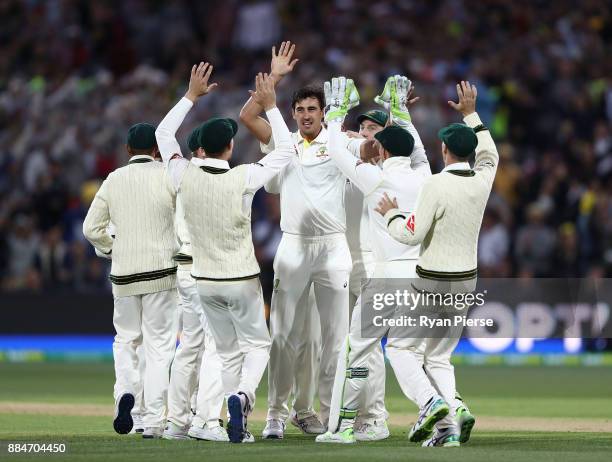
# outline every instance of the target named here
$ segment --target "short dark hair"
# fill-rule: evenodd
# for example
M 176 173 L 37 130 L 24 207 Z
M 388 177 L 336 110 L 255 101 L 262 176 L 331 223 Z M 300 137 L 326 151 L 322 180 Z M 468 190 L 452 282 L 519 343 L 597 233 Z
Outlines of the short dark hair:
M 307 98 L 311 97 L 317 99 L 319 103 L 320 109 L 324 109 L 325 105 L 324 101 L 325 99 L 323 90 L 322 86 L 318 85 L 308 85 L 295 91 L 292 96 L 292 100 L 291 105 L 293 111 L 297 103 Z

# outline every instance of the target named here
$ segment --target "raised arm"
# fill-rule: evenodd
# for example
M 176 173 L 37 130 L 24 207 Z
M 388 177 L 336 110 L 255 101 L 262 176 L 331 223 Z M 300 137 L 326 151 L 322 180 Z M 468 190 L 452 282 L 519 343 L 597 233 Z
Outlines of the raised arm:
M 475 85 L 470 85 L 469 81 L 462 81 L 457 87 L 459 102 L 448 101 L 449 105 L 462 114 L 465 124 L 474 129 L 478 140 L 474 168 L 488 184 L 490 189 L 493 183 L 499 161 L 499 155 L 495 144 L 490 134 L 488 129 L 481 121 L 476 111 L 477 89 Z
M 338 167 L 342 173 L 366 195 L 372 192 L 379 184 L 383 173 L 378 167 L 364 162 L 347 148 L 347 135 L 341 131 L 343 122 L 349 109 L 359 104 L 359 95 L 353 81 L 344 77 L 336 77 L 324 84 L 327 111 L 325 118 L 328 126 L 329 140 L 329 154 L 332 160 Z
M 199 98 L 207 94 L 218 85 L 215 83 L 207 84 L 214 67 L 208 63 L 201 62 L 200 64 L 192 67 L 188 90 L 185 95 L 170 111 L 160 123 L 155 133 L 158 146 L 163 161 L 167 168 L 175 188 L 178 189 L 184 172 L 189 162 L 183 158 L 176 136 L 176 132 L 195 103 Z
M 240 120 L 255 137 L 264 145 L 269 145 L 272 134 L 272 129 L 270 123 L 260 116 L 261 112 L 265 110 L 256 100 L 250 97 L 240 111 Z M 275 45 L 272 49 L 271 68 L 270 76 L 275 86 L 283 77 L 292 71 L 299 59 L 292 59 L 295 49 L 295 45 L 289 41 L 281 43 L 277 54 Z
M 96 250 L 105 255 L 110 255 L 112 251 L 113 240 L 107 231 L 110 221 L 110 214 L 106 194 L 108 180 L 105 180 L 96 194 L 91 204 L 83 223 L 83 233 L 87 240 L 93 245 Z
M 382 93 L 375 97 L 375 102 L 391 112 L 390 122 L 394 125 L 399 126 L 410 132 L 414 139 L 414 146 L 413 151 L 410 157 L 412 169 L 417 171 L 426 177 L 431 176 L 431 169 L 426 154 L 425 148 L 417 130 L 412 121 L 409 111 L 409 107 L 418 101 L 420 97 L 412 97 L 414 90 L 414 86 L 411 81 L 405 76 L 396 75 L 388 78 Z
M 289 130 L 280 112 L 276 106 L 276 97 L 273 78 L 267 74 L 259 73 L 256 78 L 256 91 L 250 91 L 251 97 L 255 102 L 265 109 L 267 117 L 270 122 L 272 135 L 276 148 L 257 163 L 249 165 L 248 169 L 247 186 L 247 191 L 253 193 L 267 183 L 285 167 L 295 157 L 295 153 L 292 142 Z

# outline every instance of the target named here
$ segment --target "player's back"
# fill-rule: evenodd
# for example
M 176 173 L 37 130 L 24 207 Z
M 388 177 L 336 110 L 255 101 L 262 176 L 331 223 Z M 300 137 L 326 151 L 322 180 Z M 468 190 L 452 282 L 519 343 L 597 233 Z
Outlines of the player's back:
M 480 228 L 490 191 L 490 185 L 486 176 L 479 172 L 470 169 L 462 170 L 456 170 L 450 169 L 433 176 L 428 180 L 427 193 L 435 196 L 438 211 L 433 224 L 422 243 L 421 254 L 419 265 L 428 270 L 448 272 L 456 272 L 475 271 L 477 264 L 477 245 Z
M 419 258 L 419 245 L 414 246 L 403 244 L 394 239 L 389 235 L 384 217 L 374 210 L 385 193 L 390 197 L 395 197 L 403 212 L 410 213 L 414 211 L 418 195 L 427 177 L 423 171 L 412 170 L 409 157 L 392 157 L 383 162 L 381 181 L 378 187 L 366 197 L 368 204 L 370 223 L 371 244 L 377 261 L 387 261 L 411 259 L 415 260 Z
M 161 163 L 153 161 L 139 163 L 133 162 L 112 172 L 106 180 L 106 194 L 111 220 L 115 226 L 115 239 L 113 245 L 113 260 L 111 273 L 115 276 L 128 275 L 156 270 L 160 270 L 175 266 L 172 262 L 172 257 L 176 249 L 176 241 L 174 228 L 175 194 L 164 167 Z

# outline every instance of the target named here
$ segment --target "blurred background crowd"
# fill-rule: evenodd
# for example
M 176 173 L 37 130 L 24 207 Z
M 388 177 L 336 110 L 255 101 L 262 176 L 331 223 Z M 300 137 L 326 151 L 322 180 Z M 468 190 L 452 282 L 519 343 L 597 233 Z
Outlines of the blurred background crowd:
M 156 1 L 0 0 L 0 290 L 109 290 L 109 262 L 97 258 L 81 234 L 82 220 L 101 181 L 114 169 L 128 162 L 124 144 L 128 126 L 141 120 L 157 124 L 185 90 L 191 64 L 206 59 L 215 65 L 213 80 L 221 85 L 192 111 L 178 135 L 183 147 L 189 130 L 205 118 L 214 115 L 237 118 L 256 72 L 269 70 L 270 47 L 287 38 L 297 44 L 298 66 L 278 87 L 279 106 L 290 123 L 290 93 L 303 84 L 321 82 L 336 73 L 353 77 L 363 98 L 347 128 L 356 129 L 355 115 L 371 108 L 388 75 L 400 73 L 411 77 L 421 99 L 411 110 L 435 173 L 441 170 L 440 142 L 434 136 L 440 127 L 458 119 L 445 102 L 456 97 L 454 83 L 464 78 L 478 84 L 478 111 L 496 139 L 501 158 L 493 193 L 483 222 L 479 245 L 479 275 L 501 277 L 612 277 L 612 8 L 607 0 L 568 1 L 528 1 L 394 0 L 297 2 L 264 0 L 219 2 L 186 0 Z M 254 237 L 266 294 L 270 295 L 272 261 L 280 238 L 278 197 L 259 192 L 253 206 Z M 242 126 L 236 140 L 235 162 L 255 161 L 260 155 L 258 145 Z

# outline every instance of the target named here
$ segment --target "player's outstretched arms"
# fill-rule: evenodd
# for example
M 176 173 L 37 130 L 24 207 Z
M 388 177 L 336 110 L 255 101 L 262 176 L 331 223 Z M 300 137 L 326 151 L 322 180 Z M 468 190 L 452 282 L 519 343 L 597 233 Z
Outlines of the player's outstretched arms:
M 448 101 L 449 105 L 458 112 L 462 114 L 465 124 L 473 128 L 478 139 L 474 169 L 479 172 L 488 183 L 491 188 L 499 161 L 499 155 L 495 144 L 490 134 L 488 129 L 482 122 L 476 111 L 477 89 L 476 85 L 471 85 L 469 81 L 462 81 L 456 85 L 459 102 L 456 103 L 452 101 Z
M 214 66 L 206 62 L 200 62 L 200 64 L 192 66 L 188 90 L 183 98 L 181 98 L 160 123 L 155 133 L 158 146 L 163 162 L 167 167 L 174 186 L 178 189 L 182 175 L 188 163 L 183 157 L 176 136 L 176 132 L 197 100 L 217 87 L 217 83 L 208 84 Z
M 393 125 L 399 126 L 410 132 L 415 141 L 413 151 L 410 157 L 412 168 L 425 176 L 431 176 L 431 169 L 426 154 L 424 145 L 413 123 L 409 111 L 409 107 L 419 101 L 420 97 L 413 97 L 414 85 L 406 76 L 395 75 L 388 78 L 382 93 L 374 98 L 375 103 L 380 105 L 390 112 L 391 116 L 389 120 Z
M 329 155 L 341 172 L 365 194 L 370 193 L 378 184 L 382 173 L 378 167 L 365 163 L 348 150 L 346 144 L 347 137 L 342 130 L 342 124 L 348 111 L 359 104 L 359 94 L 353 81 L 344 77 L 338 77 L 324 83 L 326 110 L 325 118 L 328 124 L 329 142 Z M 360 145 L 363 147 L 367 141 Z
M 255 91 L 250 90 L 251 98 L 266 111 L 266 115 L 270 121 L 272 136 L 276 148 L 257 163 L 249 165 L 249 170 L 247 182 L 247 190 L 253 193 L 269 181 L 282 170 L 285 166 L 289 164 L 295 155 L 290 132 L 281 114 L 276 105 L 276 95 L 274 85 L 274 80 L 270 75 L 261 73 L 256 76 L 255 83 Z
M 264 108 L 256 101 L 251 96 L 240 111 L 240 120 L 255 137 L 264 145 L 269 144 L 272 134 L 272 130 L 269 123 L 260 115 Z M 284 77 L 292 71 L 299 60 L 293 58 L 296 46 L 289 41 L 283 41 L 280 46 L 277 53 L 276 46 L 272 47 L 271 67 L 270 76 L 275 86 L 279 83 Z

